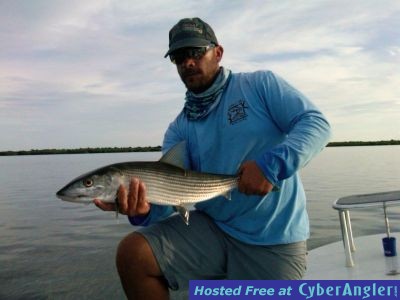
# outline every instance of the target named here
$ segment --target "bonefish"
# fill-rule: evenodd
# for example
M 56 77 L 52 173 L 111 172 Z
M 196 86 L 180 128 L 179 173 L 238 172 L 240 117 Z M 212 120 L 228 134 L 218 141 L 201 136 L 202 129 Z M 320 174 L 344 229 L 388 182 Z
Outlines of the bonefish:
M 99 199 L 105 202 L 116 202 L 118 189 L 121 184 L 127 187 L 132 177 L 138 178 L 145 184 L 147 192 L 147 198 L 150 203 L 161 205 L 173 205 L 183 218 L 186 224 L 189 224 L 189 214 L 188 207 L 198 202 L 208 200 L 221 195 L 230 198 L 230 191 L 237 187 L 238 175 L 226 175 L 205 173 L 188 170 L 183 167 L 183 157 L 185 149 L 185 143 L 181 142 L 175 146 L 158 161 L 145 162 L 139 161 L 118 163 L 102 167 L 82 175 L 73 180 L 55 194 L 62 200 L 81 203 L 91 203 L 95 199 Z

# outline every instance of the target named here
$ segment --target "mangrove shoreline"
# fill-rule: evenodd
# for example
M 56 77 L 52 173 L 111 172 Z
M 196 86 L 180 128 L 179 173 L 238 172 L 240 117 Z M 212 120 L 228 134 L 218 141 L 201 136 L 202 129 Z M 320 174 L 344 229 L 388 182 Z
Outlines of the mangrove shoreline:
M 6 156 L 29 155 L 44 155 L 67 154 L 78 154 L 101 153 L 115 153 L 138 152 L 157 152 L 161 151 L 161 146 L 147 146 L 145 147 L 100 147 L 94 148 L 86 147 L 88 148 L 65 149 L 37 149 L 14 151 L 0 151 L 0 156 Z M 388 140 L 384 141 L 356 141 L 334 142 L 329 143 L 327 147 L 369 146 L 377 146 L 396 145 L 400 145 L 400 140 Z

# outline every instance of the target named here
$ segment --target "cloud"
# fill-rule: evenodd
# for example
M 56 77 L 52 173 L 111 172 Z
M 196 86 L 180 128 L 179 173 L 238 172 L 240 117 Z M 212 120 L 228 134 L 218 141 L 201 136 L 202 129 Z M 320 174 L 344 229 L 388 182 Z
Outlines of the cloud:
M 276 72 L 312 99 L 327 115 L 334 129 L 335 139 L 379 139 L 383 137 L 399 139 L 400 91 L 400 72 L 396 67 L 400 59 L 400 46 L 398 36 L 400 5 L 397 1 L 279 1 L 165 1 L 157 0 L 149 2 L 125 0 L 52 1 L 48 0 L 16 1 L 0 1 L 0 40 L 5 41 L 0 49 L 0 126 L 1 150 L 55 147 L 154 145 L 160 144 L 167 125 L 181 109 L 185 90 L 173 65 L 163 57 L 168 45 L 168 31 L 180 18 L 198 16 L 211 24 L 225 50 L 223 64 L 236 72 L 270 69 Z

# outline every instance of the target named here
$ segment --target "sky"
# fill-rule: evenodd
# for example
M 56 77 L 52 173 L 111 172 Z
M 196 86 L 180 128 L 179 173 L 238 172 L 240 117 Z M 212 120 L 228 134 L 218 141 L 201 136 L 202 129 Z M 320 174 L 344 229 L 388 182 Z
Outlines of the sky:
M 168 48 L 168 31 L 183 17 L 200 17 L 212 26 L 224 51 L 222 65 L 236 72 L 249 72 L 259 70 L 272 70 L 298 89 L 320 108 L 332 126 L 333 134 L 332 141 L 358 141 L 400 139 L 400 0 L 309 0 L 299 1 L 279 0 L 271 1 L 205 0 L 201 1 L 181 0 L 156 0 L 148 1 L 126 0 L 0 0 L 0 151 L 56 148 L 161 146 L 164 133 L 168 125 L 182 109 L 186 90 L 177 73 L 176 68 L 164 55 Z

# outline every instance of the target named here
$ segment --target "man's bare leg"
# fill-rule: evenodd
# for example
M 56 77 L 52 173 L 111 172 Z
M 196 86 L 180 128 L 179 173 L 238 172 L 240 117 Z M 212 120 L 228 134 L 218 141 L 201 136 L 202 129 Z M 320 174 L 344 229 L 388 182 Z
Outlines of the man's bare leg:
M 137 233 L 131 233 L 120 242 L 117 252 L 116 263 L 122 285 L 128 299 L 144 299 L 148 300 L 155 299 L 160 300 L 169 298 L 168 288 L 165 278 L 162 276 L 161 271 L 150 247 L 146 239 L 141 235 Z

